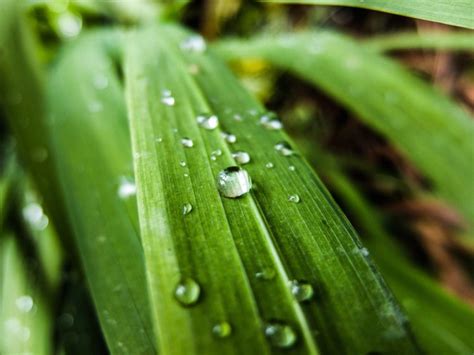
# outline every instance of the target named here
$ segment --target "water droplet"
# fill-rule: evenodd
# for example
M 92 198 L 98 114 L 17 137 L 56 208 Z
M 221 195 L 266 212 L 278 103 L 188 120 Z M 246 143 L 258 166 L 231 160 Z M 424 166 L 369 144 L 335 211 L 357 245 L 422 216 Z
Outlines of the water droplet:
M 293 194 L 288 197 L 288 201 L 289 201 L 293 203 L 298 203 L 300 202 L 300 198 L 299 195 L 295 194 Z
M 90 103 L 89 101 L 88 108 L 89 112 L 93 113 L 97 113 L 102 111 L 103 110 L 103 106 L 101 102 L 99 101 L 91 101 Z
M 274 164 L 270 162 L 266 163 L 265 167 L 268 169 L 270 169 L 274 168 Z
M 239 114 L 234 114 L 233 116 L 234 120 L 238 121 L 242 121 L 243 119 L 241 115 Z
M 297 301 L 300 302 L 308 301 L 313 297 L 314 293 L 313 287 L 309 283 L 297 281 L 298 280 L 293 280 L 291 281 L 290 282 L 290 289 L 292 294 Z
M 15 302 L 16 305 L 19 310 L 24 313 L 27 313 L 31 311 L 33 307 L 34 303 L 32 297 L 28 295 L 25 295 L 18 297 Z
M 183 176 L 185 177 L 189 177 L 189 174 L 188 173 L 184 173 Z
M 199 299 L 200 295 L 201 289 L 198 283 L 194 280 L 190 278 L 183 278 L 178 284 L 175 289 L 174 295 L 176 300 L 183 306 L 192 306 L 196 304 Z
M 270 130 L 278 130 L 282 128 L 283 126 L 281 121 L 280 121 L 275 113 L 270 111 L 265 113 L 261 116 L 259 121 L 261 125 Z
M 99 90 L 103 90 L 107 88 L 109 84 L 109 81 L 106 75 L 101 73 L 99 74 L 97 74 L 93 79 L 93 84 L 95 88 Z
M 232 156 L 237 163 L 242 165 L 250 162 L 250 156 L 247 152 L 243 151 L 237 151 L 233 153 L 232 152 Z
M 118 190 L 118 195 L 121 199 L 125 199 L 135 195 L 137 190 L 136 185 L 134 181 L 130 179 L 122 177 L 121 180 Z
M 211 153 L 211 160 L 216 161 L 218 156 L 221 156 L 222 154 L 222 150 L 220 149 L 218 149 L 212 152 Z
M 175 104 L 175 99 L 172 95 L 171 91 L 166 89 L 162 91 L 161 102 L 166 105 L 169 106 L 174 106 Z
M 181 143 L 184 147 L 189 148 L 193 147 L 194 143 L 192 139 L 185 137 L 181 139 Z
M 277 143 L 274 147 L 277 152 L 284 156 L 290 156 L 294 154 L 294 152 L 290 145 L 286 142 L 282 141 L 282 142 Z
M 287 168 L 291 171 L 295 171 L 296 170 L 295 166 L 291 165 Z
M 39 204 L 32 202 L 27 205 L 23 208 L 22 213 L 24 218 L 34 229 L 39 230 L 43 230 L 47 227 L 49 223 L 49 219 L 44 213 L 42 208 Z
M 182 214 L 185 215 L 189 214 L 193 210 L 193 206 L 189 203 L 185 203 L 183 206 L 182 210 Z
M 223 338 L 230 336 L 232 332 L 232 328 L 230 324 L 228 322 L 224 321 L 222 322 L 220 322 L 214 325 L 212 329 L 212 332 L 216 337 Z
M 272 280 L 276 275 L 276 273 L 274 269 L 270 267 L 265 267 L 260 271 L 255 274 L 256 277 L 260 279 L 267 280 Z
M 361 255 L 363 255 L 365 257 L 369 256 L 369 252 L 367 248 L 363 247 L 365 248 L 361 248 L 360 251 Z
M 249 192 L 252 186 L 251 180 L 246 170 L 236 166 L 232 166 L 225 169 L 220 172 L 217 177 L 217 183 L 219 191 L 224 197 L 232 198 L 236 198 L 241 196 Z
M 181 167 L 186 167 L 186 165 L 187 165 L 185 161 L 180 161 L 180 163 L 179 163 Z
M 158 143 L 161 143 L 163 140 L 163 138 L 161 137 L 159 137 L 154 140 Z
M 226 142 L 232 144 L 236 142 L 237 141 L 237 137 L 234 135 L 226 132 L 222 132 L 222 136 Z
M 199 35 L 191 35 L 185 39 L 181 42 L 180 46 L 183 51 L 198 53 L 203 53 L 206 49 L 206 43 L 203 37 Z
M 64 38 L 72 38 L 77 36 L 80 32 L 82 28 L 82 17 L 74 13 L 70 12 L 65 12 L 57 18 L 57 28 L 60 36 Z
M 273 346 L 281 348 L 288 348 L 294 345 L 297 339 L 297 336 L 293 329 L 290 326 L 280 322 L 270 322 L 265 325 L 264 332 L 266 337 Z
M 218 127 L 219 123 L 218 117 L 216 115 L 208 114 L 201 114 L 196 117 L 197 122 L 200 126 L 208 130 L 213 130 Z

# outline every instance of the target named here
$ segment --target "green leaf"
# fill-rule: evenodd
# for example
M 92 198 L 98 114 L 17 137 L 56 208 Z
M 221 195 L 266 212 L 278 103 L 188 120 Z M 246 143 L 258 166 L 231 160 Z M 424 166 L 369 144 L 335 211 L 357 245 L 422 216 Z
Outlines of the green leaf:
M 334 167 L 330 167 L 325 171 L 331 184 L 331 188 L 342 200 L 347 209 L 360 227 L 362 234 L 369 239 L 364 239 L 364 244 L 367 245 L 382 273 L 395 294 L 402 304 L 406 312 L 415 335 L 423 349 L 429 354 L 468 354 L 474 350 L 474 340 L 472 336 L 472 324 L 474 324 L 474 312 L 471 308 L 447 293 L 436 283 L 412 264 L 403 254 L 399 247 L 387 233 L 381 223 L 381 216 L 364 198 L 345 176 Z
M 379 35 L 368 39 L 364 41 L 365 45 L 374 50 L 379 52 L 386 51 L 400 50 L 421 49 L 446 50 L 453 51 L 474 51 L 474 36 L 472 32 L 428 32 L 426 33 L 408 32 L 406 33 L 398 33 L 386 35 Z
M 103 39 L 81 42 L 66 49 L 53 70 L 47 88 L 43 81 L 44 74 L 38 65 L 26 26 L 21 22 L 19 3 L 15 1 L 1 1 L 0 6 L 2 19 L 0 23 L 0 77 L 0 96 L 22 159 L 27 164 L 45 201 L 48 211 L 64 242 L 73 249 L 84 271 L 109 349 L 113 353 L 135 352 L 153 354 L 155 347 L 149 316 L 142 248 L 137 228 L 137 215 L 134 200 L 122 200 L 117 193 L 122 176 L 133 176 L 129 137 L 121 85 L 113 59 L 114 45 L 120 43 L 119 38 L 113 34 Z M 97 85 L 97 75 L 103 84 Z
M 471 0 L 453 0 L 449 1 L 435 0 L 399 0 L 395 1 L 379 0 L 261 0 L 262 2 L 279 3 L 314 4 L 315 5 L 328 5 L 345 6 L 365 8 L 373 10 L 391 13 L 404 16 L 416 18 L 474 29 L 474 24 L 473 8 Z
M 259 38 L 248 42 L 240 41 L 222 42 L 218 48 L 221 54 L 229 59 L 246 58 L 262 58 L 283 69 L 288 70 L 318 87 L 355 113 L 364 122 L 386 137 L 428 177 L 434 185 L 435 193 L 459 209 L 472 226 L 474 222 L 474 183 L 474 171 L 471 164 L 474 159 L 474 124 L 467 114 L 447 98 L 412 75 L 397 63 L 370 51 L 359 44 L 343 36 L 334 33 L 318 32 L 282 36 L 278 38 Z
M 160 352 L 178 354 L 207 353 L 269 353 L 271 340 L 264 338 L 264 324 L 276 319 L 292 327 L 299 340 L 290 348 L 298 353 L 336 352 L 365 353 L 372 351 L 413 353 L 417 351 L 398 307 L 372 263 L 361 253 L 359 239 L 319 180 L 296 151 L 291 157 L 280 154 L 273 148 L 279 141 L 290 141 L 281 130 L 270 131 L 257 123 L 263 109 L 240 85 L 215 56 L 179 49 L 190 34 L 173 27 L 160 27 L 139 31 L 128 38 L 125 53 L 125 81 L 134 155 L 141 233 L 145 254 L 153 318 L 157 331 Z M 216 184 L 216 177 L 221 170 L 236 164 L 230 153 L 238 150 L 249 152 L 252 161 L 244 166 L 254 182 L 254 190 L 239 199 L 230 199 L 220 196 Z M 314 297 L 303 303 L 295 302 L 288 286 L 290 280 L 305 281 L 314 288 Z M 192 297 L 182 304 L 173 296 L 181 280 L 193 280 L 201 287 L 199 297 Z M 219 129 L 207 130 L 197 124 L 196 116 L 208 112 L 219 116 Z M 211 329 L 223 320 L 231 325 L 232 333 L 226 338 L 218 339 Z M 221 132 L 230 132 L 238 138 L 234 144 L 227 143 Z M 193 147 L 182 146 L 183 137 L 193 139 Z M 289 196 L 295 194 L 301 198 L 299 203 L 289 202 Z M 174 98 L 168 104 L 162 103 L 163 95 Z M 275 166 L 270 169 L 265 166 L 270 162 Z M 234 115 L 240 115 L 242 121 L 236 120 Z M 188 203 L 193 207 L 183 210 Z

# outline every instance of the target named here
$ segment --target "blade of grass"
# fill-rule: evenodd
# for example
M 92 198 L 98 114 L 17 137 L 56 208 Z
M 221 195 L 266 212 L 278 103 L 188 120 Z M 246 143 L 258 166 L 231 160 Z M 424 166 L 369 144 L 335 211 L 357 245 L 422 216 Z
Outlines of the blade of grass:
M 406 33 L 398 33 L 386 35 L 379 35 L 363 41 L 366 46 L 371 49 L 378 52 L 384 52 L 398 50 L 423 49 L 436 50 L 463 51 L 474 51 L 474 32 L 430 32 L 424 33 L 408 32 Z
M 269 353 L 270 348 L 263 338 L 262 324 L 276 318 L 293 327 L 300 340 L 290 349 L 297 353 L 316 353 L 316 345 L 322 351 L 362 353 L 373 351 L 418 352 L 399 309 L 373 265 L 361 252 L 357 236 L 318 179 L 299 155 L 285 157 L 275 152 L 274 145 L 279 141 L 289 139 L 280 131 L 268 131 L 258 124 L 254 113 L 264 109 L 238 85 L 235 79 L 214 55 L 180 52 L 180 44 L 190 34 L 173 27 L 161 27 L 136 33 L 128 41 L 125 64 L 126 88 L 138 191 L 138 204 L 153 314 L 161 352 L 166 353 Z M 238 200 L 220 198 L 214 178 L 222 169 L 236 164 L 231 155 L 231 150 L 244 150 L 250 154 L 252 163 L 245 165 L 257 187 L 252 192 Z M 172 296 L 181 278 L 191 278 L 201 285 L 202 296 L 193 307 L 183 307 Z M 288 287 L 288 280 L 304 280 L 314 287 L 315 297 L 306 303 L 295 303 Z M 195 115 L 211 111 L 219 116 L 220 128 L 209 132 L 198 126 Z M 227 339 L 213 339 L 212 326 L 221 319 L 231 323 L 234 331 Z M 221 130 L 235 134 L 238 141 L 230 147 L 221 135 Z M 176 103 L 167 105 L 161 102 L 163 91 L 169 90 Z M 263 280 L 258 277 L 265 268 L 274 274 L 272 280 Z M 180 143 L 183 137 L 193 138 L 194 146 L 188 149 Z M 300 195 L 301 203 L 290 203 L 287 198 L 294 193 Z M 183 214 L 183 207 L 188 202 L 194 207 L 189 214 Z M 269 161 L 275 165 L 273 169 L 264 168 Z M 235 113 L 244 121 L 234 120 Z M 288 170 L 288 165 L 294 165 L 295 171 Z
M 151 326 L 149 317 L 142 249 L 137 229 L 137 213 L 133 201 L 123 201 L 117 194 L 121 175 L 128 176 L 132 174 L 130 145 L 120 82 L 112 58 L 107 51 L 113 49 L 102 41 L 91 40 L 84 47 L 71 45 L 55 68 L 50 80 L 47 97 L 43 77 L 29 45 L 28 34 L 17 8 L 21 4 L 13 0 L 0 2 L 0 49 L 2 54 L 0 58 L 0 91 L 4 96 L 3 105 L 23 160 L 34 175 L 35 182 L 44 196 L 46 205 L 63 240 L 75 248 L 70 251 L 79 256 L 110 352 L 115 353 L 133 352 L 151 354 L 155 352 L 154 339 L 150 336 Z M 115 35 L 111 43 L 120 42 Z M 45 107 L 49 97 L 49 108 Z
M 474 320 L 474 310 L 450 295 L 406 259 L 399 247 L 385 231 L 379 214 L 364 198 L 345 176 L 334 168 L 329 168 L 326 172 L 332 188 L 340 198 L 342 198 L 346 207 L 368 239 L 364 239 L 364 243 L 370 251 L 385 278 L 397 297 L 401 301 L 408 316 L 416 337 L 427 354 L 468 354 L 474 350 L 474 340 L 472 336 Z
M 441 0 L 399 0 L 395 1 L 377 0 L 281 0 L 261 0 L 262 2 L 277 3 L 291 3 L 302 4 L 325 5 L 346 6 L 363 8 L 396 14 L 398 15 L 416 18 L 457 26 L 474 29 L 474 8 L 471 1 L 467 0 L 452 0 L 448 2 Z
M 233 41 L 221 43 L 218 48 L 221 54 L 229 59 L 246 58 L 262 58 L 282 68 L 287 69 L 318 87 L 358 115 L 361 120 L 385 136 L 421 170 L 433 183 L 435 191 L 439 196 L 458 208 L 472 226 L 474 222 L 474 206 L 471 202 L 474 198 L 474 170 L 471 165 L 474 160 L 474 124 L 467 114 L 448 99 L 412 75 L 395 62 L 367 50 L 362 46 L 341 35 L 325 32 L 321 33 L 305 33 L 283 36 L 276 38 L 258 38 L 251 41 Z

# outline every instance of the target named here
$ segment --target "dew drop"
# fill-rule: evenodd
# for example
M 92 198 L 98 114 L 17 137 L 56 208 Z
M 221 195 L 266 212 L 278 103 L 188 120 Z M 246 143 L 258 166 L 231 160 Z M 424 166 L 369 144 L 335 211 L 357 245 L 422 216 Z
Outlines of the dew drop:
M 274 147 L 277 152 L 284 156 L 290 156 L 294 154 L 294 152 L 290 145 L 286 142 L 282 141 L 282 142 L 277 143 Z
M 231 166 L 223 170 L 218 174 L 217 179 L 217 183 L 219 192 L 225 197 L 230 198 L 236 198 L 241 196 L 249 192 L 252 186 L 251 179 L 247 171 L 239 167 L 235 166 Z
M 236 142 L 237 141 L 237 137 L 234 135 L 226 132 L 222 132 L 222 136 L 226 142 L 232 144 Z
M 166 89 L 162 91 L 161 102 L 167 106 L 174 106 L 175 104 L 175 99 L 172 95 L 171 91 Z
M 42 208 L 39 204 L 32 202 L 25 206 L 22 210 L 23 217 L 34 229 L 39 230 L 43 230 L 47 227 L 49 223 L 49 219 L 44 213 Z
M 360 251 L 361 255 L 365 257 L 369 256 L 369 252 L 367 248 L 363 247 L 365 248 L 361 248 Z
M 159 143 L 163 142 L 163 138 L 161 137 L 159 137 L 154 140 L 158 143 Z
M 231 326 L 228 322 L 224 321 L 218 323 L 213 326 L 212 331 L 213 335 L 219 338 L 225 338 L 231 335 L 232 331 L 232 327 Z
M 274 164 L 270 162 L 266 163 L 265 167 L 268 169 L 270 169 L 274 168 Z
M 180 46 L 183 51 L 198 53 L 203 53 L 206 49 L 206 43 L 203 37 L 199 35 L 191 35 L 185 39 L 181 42 Z
M 314 294 L 314 291 L 312 286 L 308 283 L 300 281 L 295 280 L 291 280 L 293 281 L 290 281 L 290 288 L 291 292 L 294 297 L 298 302 L 302 302 L 311 300 Z
M 200 296 L 201 289 L 199 285 L 196 281 L 191 278 L 183 278 L 178 284 L 175 289 L 174 294 L 175 299 L 183 306 L 191 306 L 195 305 L 198 301 Z
M 276 273 L 274 269 L 270 267 L 265 267 L 260 271 L 255 274 L 255 275 L 258 279 L 267 280 L 272 280 L 276 275 Z
M 189 203 L 185 203 L 183 206 L 182 210 L 182 214 L 185 215 L 189 214 L 193 210 L 193 206 Z
M 269 130 L 278 130 L 282 128 L 283 127 L 282 123 L 274 112 L 269 111 L 265 113 L 261 116 L 259 121 L 262 126 Z
M 213 130 L 218 127 L 219 123 L 218 117 L 216 115 L 208 114 L 201 114 L 196 117 L 196 120 L 201 127 L 208 130 Z
M 264 332 L 266 337 L 273 346 L 281 348 L 288 348 L 294 345 L 297 339 L 297 336 L 293 329 L 290 326 L 280 322 L 270 322 L 265 325 Z
M 299 195 L 295 194 L 293 194 L 288 197 L 288 201 L 294 203 L 298 203 L 300 202 L 300 198 Z
M 295 171 L 296 170 L 295 166 L 291 165 L 287 168 L 291 171 Z
M 15 302 L 16 305 L 19 310 L 24 313 L 27 313 L 31 311 L 33 307 L 34 303 L 32 297 L 28 295 L 25 295 L 18 297 Z
M 237 151 L 233 153 L 232 152 L 232 156 L 237 163 L 242 165 L 250 162 L 250 156 L 247 152 L 243 151 Z
M 57 18 L 57 25 L 58 31 L 60 36 L 64 38 L 72 38 L 77 36 L 80 32 L 82 28 L 82 17 L 74 13 L 70 12 L 65 12 Z
M 193 147 L 194 145 L 194 143 L 192 139 L 185 137 L 181 139 L 181 143 L 184 147 L 189 148 Z
M 186 165 L 187 165 L 185 161 L 180 161 L 179 165 L 182 167 L 186 167 Z
M 102 111 L 103 110 L 103 106 L 101 102 L 99 101 L 91 101 L 90 103 L 89 101 L 88 108 L 89 112 L 93 113 L 97 113 Z
M 243 119 L 241 115 L 239 114 L 234 114 L 233 117 L 234 120 L 238 121 L 242 121 Z
M 218 157 L 222 155 L 222 150 L 220 149 L 218 149 L 211 152 L 211 157 L 210 155 L 211 160 L 216 161 Z
M 125 199 L 135 195 L 137 190 L 136 185 L 134 181 L 126 178 L 121 178 L 121 181 L 118 190 L 118 195 L 121 199 Z

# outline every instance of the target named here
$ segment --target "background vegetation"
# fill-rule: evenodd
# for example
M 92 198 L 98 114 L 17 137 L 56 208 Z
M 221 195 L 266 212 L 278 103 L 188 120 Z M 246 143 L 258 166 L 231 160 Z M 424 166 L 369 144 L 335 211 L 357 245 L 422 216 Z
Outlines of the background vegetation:
M 0 354 L 256 354 L 279 353 L 312 354 L 471 354 L 474 350 L 473 274 L 474 236 L 474 61 L 474 21 L 471 1 L 335 1 L 203 1 L 28 1 L 0 0 L 0 335 Z M 225 168 L 237 165 L 249 173 L 253 187 L 247 194 L 244 174 L 238 183 L 218 180 Z M 231 190 L 244 196 L 231 200 Z

